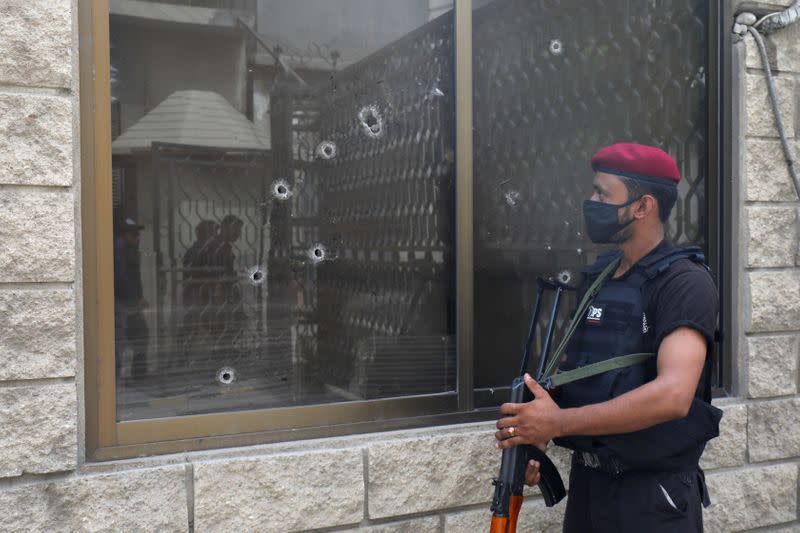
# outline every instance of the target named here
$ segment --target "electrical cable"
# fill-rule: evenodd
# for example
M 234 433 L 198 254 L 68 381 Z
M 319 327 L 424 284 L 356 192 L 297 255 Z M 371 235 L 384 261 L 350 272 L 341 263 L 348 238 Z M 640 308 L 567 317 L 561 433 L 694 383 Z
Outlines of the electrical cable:
M 788 169 L 799 200 L 800 198 L 800 180 L 797 175 L 794 158 L 786 134 L 777 97 L 775 81 L 762 35 L 768 34 L 784 28 L 800 20 L 800 0 L 795 0 L 792 5 L 782 11 L 768 14 L 757 20 L 754 14 L 746 12 L 740 13 L 736 18 L 736 23 L 733 31 L 743 37 L 748 31 L 753 37 L 757 45 L 764 69 L 767 85 L 769 98 Z
M 792 24 L 800 19 L 800 0 L 796 0 L 793 4 L 785 10 L 767 15 L 752 26 L 758 28 L 761 33 L 768 34 L 786 27 Z
M 800 184 L 795 167 L 793 156 L 788 141 L 782 119 L 777 97 L 775 83 L 765 46 L 761 35 L 757 29 L 753 26 L 749 26 L 748 30 L 753 36 L 759 49 L 766 76 L 768 91 L 777 129 L 778 131 L 790 175 L 792 179 L 798 198 L 800 198 Z M 800 6 L 800 0 L 796 3 Z

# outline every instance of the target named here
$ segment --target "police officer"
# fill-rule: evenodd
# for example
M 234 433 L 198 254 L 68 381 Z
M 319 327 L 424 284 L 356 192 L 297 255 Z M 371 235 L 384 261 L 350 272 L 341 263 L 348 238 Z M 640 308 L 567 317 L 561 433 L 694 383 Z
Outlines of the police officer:
M 613 269 L 584 314 L 560 364 L 559 371 L 566 371 L 620 355 L 652 351 L 656 355 L 642 363 L 565 384 L 553 396 L 527 375 L 525 380 L 535 399 L 523 404 L 503 404 L 496 434 L 499 449 L 529 443 L 544 449 L 550 441 L 573 450 L 568 497 L 564 521 L 564 532 L 702 532 L 702 506 L 709 504 L 703 474 L 697 463 L 707 441 L 717 435 L 721 412 L 710 404 L 711 356 L 717 319 L 718 295 L 699 249 L 678 248 L 665 239 L 664 225 L 676 200 L 680 174 L 674 159 L 658 148 L 634 144 L 618 144 L 606 147 L 593 156 L 593 196 L 583 204 L 587 233 L 593 242 L 616 244 L 616 248 L 585 269 L 578 300 L 606 267 Z M 539 464 L 532 461 L 526 470 L 526 484 L 539 482 Z

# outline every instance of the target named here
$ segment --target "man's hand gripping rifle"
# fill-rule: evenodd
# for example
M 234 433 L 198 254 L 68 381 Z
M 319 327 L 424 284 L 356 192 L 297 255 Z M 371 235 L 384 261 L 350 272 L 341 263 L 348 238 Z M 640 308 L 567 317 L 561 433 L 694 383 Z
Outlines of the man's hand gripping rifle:
M 522 445 L 503 450 L 499 476 L 493 480 L 495 492 L 491 507 L 493 513 L 490 533 L 515 533 L 517 520 L 522 504 L 525 472 L 528 461 L 532 459 L 540 463 L 540 477 L 539 486 L 547 506 L 551 507 L 563 499 L 566 494 L 562 479 L 556 467 L 543 451 L 532 445 Z M 530 321 L 519 375 L 512 381 L 510 403 L 521 403 L 534 400 L 524 380 L 531 354 L 531 345 L 534 339 L 544 292 L 549 289 L 554 291 L 553 303 L 534 378 L 541 383 L 547 382 L 547 375 L 556 369 L 552 361 L 546 365 L 556 322 L 562 292 L 573 289 L 563 283 L 546 281 L 540 278 L 537 282 L 537 291 L 534 308 Z

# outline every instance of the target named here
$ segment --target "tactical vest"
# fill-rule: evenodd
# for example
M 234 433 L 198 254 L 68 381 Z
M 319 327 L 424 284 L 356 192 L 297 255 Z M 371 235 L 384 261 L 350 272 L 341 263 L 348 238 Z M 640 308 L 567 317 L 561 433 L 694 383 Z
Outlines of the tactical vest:
M 643 352 L 656 352 L 654 331 L 647 321 L 655 318 L 646 316 L 641 287 L 663 273 L 677 260 L 690 260 L 705 266 L 703 252 L 697 247 L 667 249 L 653 253 L 637 262 L 622 279 L 608 279 L 590 305 L 567 349 L 567 359 L 558 367 L 563 372 L 622 355 Z M 718 435 L 721 411 L 711 405 L 710 371 L 712 356 L 707 354 L 703 376 L 702 392 L 694 400 L 687 417 L 628 434 L 604 436 L 572 436 L 554 440 L 557 445 L 620 460 L 632 468 L 647 470 L 671 470 L 696 466 L 707 441 Z M 610 400 L 655 379 L 657 373 L 655 356 L 644 362 L 564 384 L 557 402 L 563 408 L 578 407 Z M 582 271 L 590 283 L 604 268 L 619 257 L 619 250 L 600 256 L 595 263 Z

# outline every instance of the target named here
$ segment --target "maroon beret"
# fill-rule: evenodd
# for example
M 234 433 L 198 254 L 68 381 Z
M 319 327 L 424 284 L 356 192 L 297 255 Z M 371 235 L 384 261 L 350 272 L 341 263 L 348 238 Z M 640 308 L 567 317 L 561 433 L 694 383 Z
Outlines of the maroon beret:
M 646 182 L 665 185 L 676 185 L 680 180 L 680 173 L 674 159 L 665 152 L 657 147 L 628 143 L 619 143 L 601 149 L 592 157 L 591 164 L 594 171 L 618 175 Z

